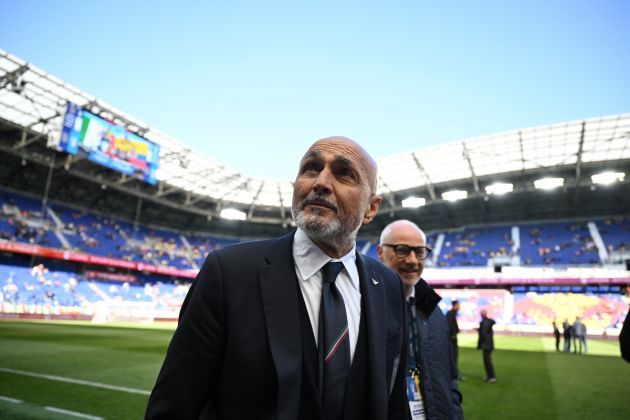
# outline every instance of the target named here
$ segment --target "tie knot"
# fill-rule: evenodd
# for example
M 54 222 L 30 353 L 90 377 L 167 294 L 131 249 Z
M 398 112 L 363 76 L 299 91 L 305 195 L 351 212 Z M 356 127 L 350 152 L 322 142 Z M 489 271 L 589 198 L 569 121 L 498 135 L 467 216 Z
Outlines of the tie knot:
M 338 275 L 343 268 L 343 263 L 339 262 L 335 262 L 329 261 L 323 268 L 323 283 L 334 283 Z

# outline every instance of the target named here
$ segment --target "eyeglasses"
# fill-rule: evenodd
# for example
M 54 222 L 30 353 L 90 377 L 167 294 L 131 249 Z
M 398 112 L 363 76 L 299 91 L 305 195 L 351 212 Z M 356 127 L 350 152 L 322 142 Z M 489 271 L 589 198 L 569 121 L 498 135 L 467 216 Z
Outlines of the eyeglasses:
M 410 255 L 412 250 L 415 254 L 417 259 L 424 260 L 431 255 L 432 249 L 428 247 L 424 246 L 413 247 L 403 244 L 381 244 L 381 246 L 392 247 L 395 253 L 398 258 L 405 258 Z

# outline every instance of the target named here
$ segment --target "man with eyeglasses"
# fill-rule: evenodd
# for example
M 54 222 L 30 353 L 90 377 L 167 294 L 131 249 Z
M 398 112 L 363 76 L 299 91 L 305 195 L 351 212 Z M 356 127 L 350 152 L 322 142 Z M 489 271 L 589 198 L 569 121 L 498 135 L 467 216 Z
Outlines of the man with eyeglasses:
M 426 234 L 415 224 L 407 220 L 398 220 L 386 226 L 381 235 L 377 251 L 380 259 L 384 264 L 399 273 L 404 285 L 407 301 L 409 347 L 408 366 L 408 395 L 412 419 L 463 419 L 462 397 L 457 384 L 457 372 L 455 368 L 446 318 L 438 306 L 441 297 L 421 278 L 425 262 L 431 254 L 432 249 L 426 246 Z

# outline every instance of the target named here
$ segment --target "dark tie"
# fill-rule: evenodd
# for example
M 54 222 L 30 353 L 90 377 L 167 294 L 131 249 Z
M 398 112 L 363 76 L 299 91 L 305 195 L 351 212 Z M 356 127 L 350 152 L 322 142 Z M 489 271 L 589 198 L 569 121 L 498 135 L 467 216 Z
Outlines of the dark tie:
M 318 336 L 320 364 L 320 386 L 322 394 L 322 406 L 325 420 L 341 420 L 343 416 L 344 400 L 345 392 L 351 361 L 348 326 L 346 312 L 343 298 L 335 285 L 335 280 L 344 265 L 340 262 L 328 262 L 323 268 L 323 277 L 320 313 L 320 323 Z

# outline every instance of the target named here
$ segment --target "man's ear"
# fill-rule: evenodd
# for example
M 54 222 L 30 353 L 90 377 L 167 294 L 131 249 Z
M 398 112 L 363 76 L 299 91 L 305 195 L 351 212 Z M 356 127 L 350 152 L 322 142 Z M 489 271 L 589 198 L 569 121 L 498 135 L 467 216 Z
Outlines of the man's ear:
M 383 248 L 381 244 L 378 244 L 377 247 L 377 253 L 380 261 L 384 263 L 383 254 Z
M 374 194 L 376 195 L 371 196 L 369 200 L 369 205 L 364 215 L 363 220 L 363 224 L 368 224 L 373 220 L 377 213 L 379 208 L 382 201 L 382 196 Z

